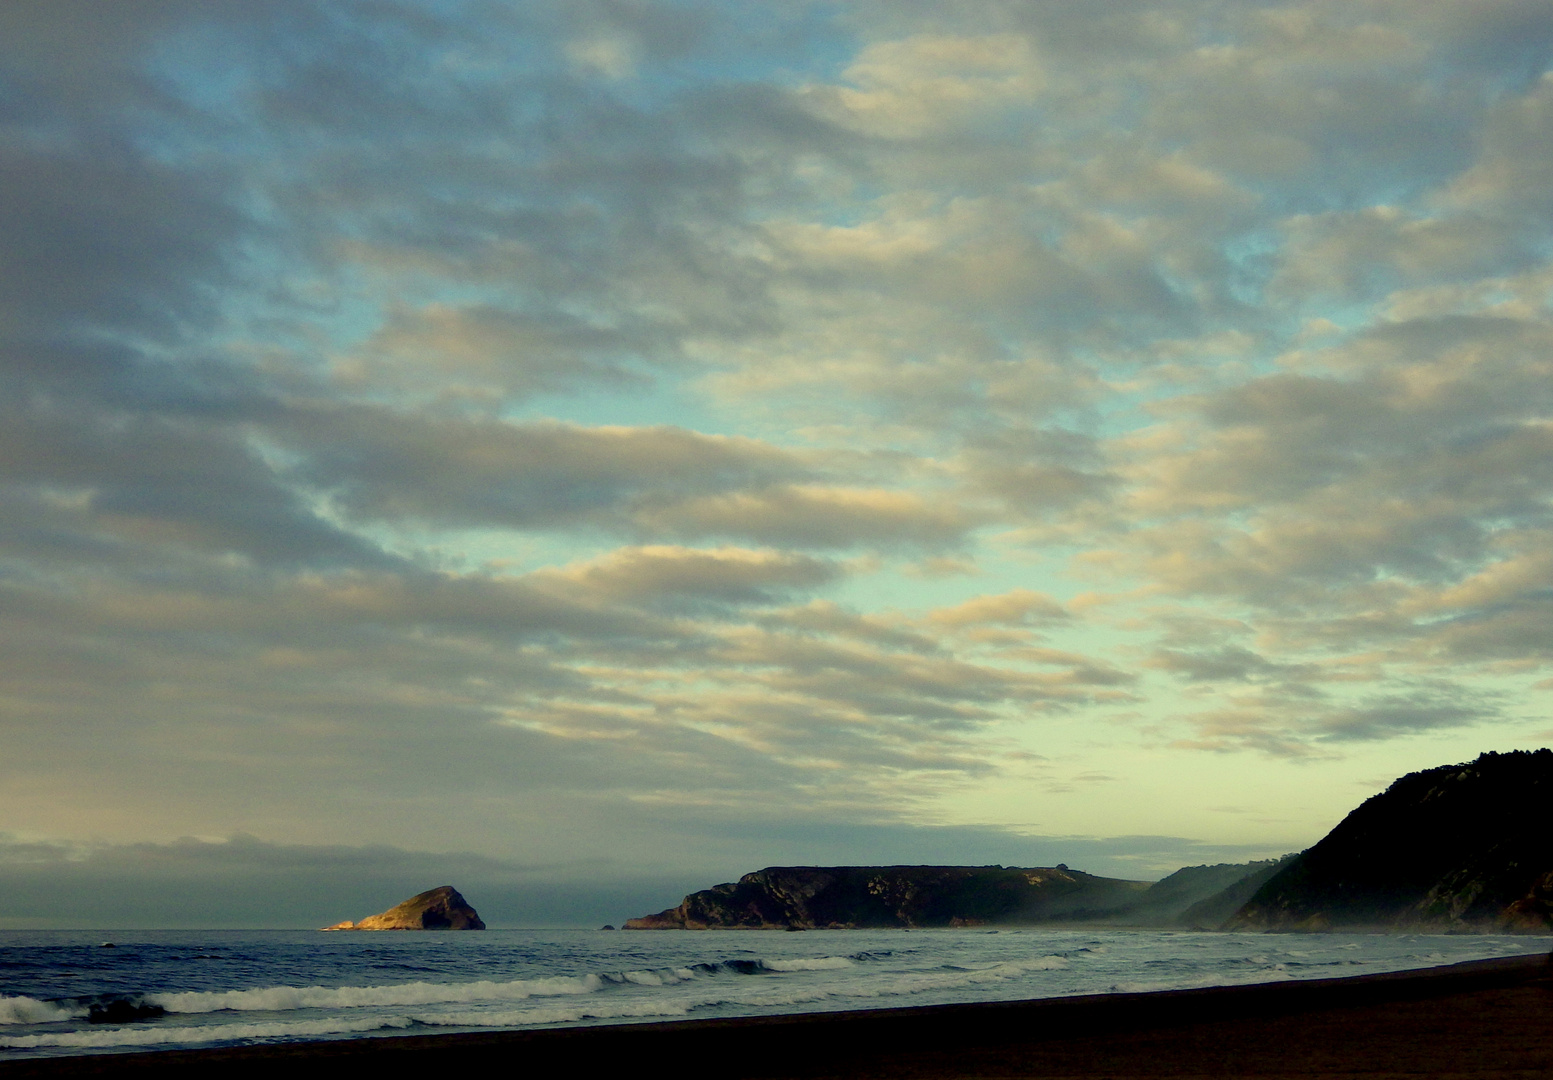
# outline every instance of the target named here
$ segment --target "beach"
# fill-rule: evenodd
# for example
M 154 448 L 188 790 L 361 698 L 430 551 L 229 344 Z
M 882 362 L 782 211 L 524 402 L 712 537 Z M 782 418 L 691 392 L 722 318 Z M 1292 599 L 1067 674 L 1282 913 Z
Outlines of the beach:
M 733 1077 L 863 1078 L 882 1077 L 1169 1076 L 1525 1077 L 1553 1075 L 1553 957 L 1539 954 L 1372 975 L 1227 987 L 813 1014 L 482 1033 L 381 1037 L 288 1044 L 22 1060 L 0 1064 L 0 1080 L 26 1077 L 223 1075 L 309 1077 L 392 1066 L 457 1075 L 509 1070 L 557 1072 L 658 1069 Z

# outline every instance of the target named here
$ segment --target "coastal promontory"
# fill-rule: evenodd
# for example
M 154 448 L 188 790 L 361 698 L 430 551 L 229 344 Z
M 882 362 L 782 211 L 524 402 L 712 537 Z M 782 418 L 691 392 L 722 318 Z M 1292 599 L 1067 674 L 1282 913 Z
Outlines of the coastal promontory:
M 1549 828 L 1549 807 L 1553 805 L 1553 750 L 1486 753 L 1470 763 L 1443 766 L 1405 775 L 1354 810 L 1324 838 L 1273 875 L 1227 923 L 1225 929 L 1300 930 L 1350 929 L 1453 932 L 1553 932 L 1553 829 Z
M 1154 883 L 1095 876 L 1066 867 L 942 866 L 776 866 L 686 896 L 678 906 L 626 921 L 626 929 L 819 929 L 1066 925 L 1283 931 L 1355 930 L 1466 933 L 1553 933 L 1553 830 L 1548 827 L 1548 807 L 1553 804 L 1553 749 L 1483 754 L 1474 761 L 1407 774 L 1355 809 L 1319 843 L 1298 855 L 1252 863 L 1186 867 Z
M 455 888 L 445 885 L 418 894 L 384 912 L 353 922 L 348 920 L 323 929 L 332 930 L 484 930 L 485 925 L 476 912 Z
M 1030 868 L 995 866 L 805 866 L 771 867 L 687 896 L 678 907 L 626 921 L 625 929 L 760 929 L 907 928 L 1061 924 L 1114 925 L 1168 925 L 1189 906 L 1262 869 L 1263 863 L 1236 867 L 1196 868 L 1159 894 L 1149 882 L 1099 877 L 1063 866 Z

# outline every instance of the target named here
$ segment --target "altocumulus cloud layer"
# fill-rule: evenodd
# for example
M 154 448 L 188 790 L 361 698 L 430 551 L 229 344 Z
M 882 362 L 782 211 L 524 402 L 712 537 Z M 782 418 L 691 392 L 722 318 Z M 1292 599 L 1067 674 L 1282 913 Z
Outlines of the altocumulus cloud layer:
M 445 871 L 563 898 L 511 906 L 511 919 L 545 919 L 606 882 L 660 882 L 668 895 L 774 861 L 1057 861 L 1132 875 L 1304 846 L 1398 772 L 1552 738 L 1553 542 L 1553 4 L 1543 0 L 790 4 L 20 0 L 0 7 L 0 821 L 26 881 L 210 880 L 210 907 L 244 920 L 233 885 L 260 865 L 299 883 L 324 865 L 383 882 Z

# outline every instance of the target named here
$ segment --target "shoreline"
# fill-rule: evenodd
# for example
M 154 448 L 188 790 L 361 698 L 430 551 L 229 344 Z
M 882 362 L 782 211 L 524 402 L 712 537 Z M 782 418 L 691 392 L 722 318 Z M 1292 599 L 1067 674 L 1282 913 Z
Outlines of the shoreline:
M 650 1061 L 668 1068 L 710 1067 L 723 1077 L 1163 1076 L 1532 1076 L 1553 1073 L 1553 954 L 1539 953 L 1393 972 L 1314 980 L 1025 1000 L 509 1031 L 383 1036 L 262 1045 L 21 1059 L 0 1063 L 0 1079 L 33 1077 L 190 1075 L 216 1069 L 224 1076 L 271 1075 L 278 1068 L 299 1079 L 349 1068 L 397 1067 L 472 1070 L 499 1068 L 639 1068 Z

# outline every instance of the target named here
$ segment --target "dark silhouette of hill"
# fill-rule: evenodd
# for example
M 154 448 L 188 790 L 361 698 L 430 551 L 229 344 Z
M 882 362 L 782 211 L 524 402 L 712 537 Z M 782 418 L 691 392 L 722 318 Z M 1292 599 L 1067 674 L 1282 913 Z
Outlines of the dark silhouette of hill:
M 1187 868 L 1157 883 L 1099 877 L 1063 866 L 1044 868 L 938 866 L 840 867 L 769 867 L 728 883 L 690 894 L 678 907 L 625 922 L 626 929 L 672 929 L 759 928 L 763 929 L 878 928 L 1068 924 L 1128 926 L 1173 926 L 1183 911 L 1274 865 L 1261 863 Z
M 1200 929 L 1216 928 L 1239 909 L 1269 880 L 1297 855 L 1289 854 L 1280 859 L 1248 863 L 1185 868 L 1155 884 L 1146 896 L 1156 904 L 1164 900 L 1160 890 L 1186 875 L 1194 875 L 1169 892 L 1168 916 L 1160 921 L 1162 925 L 1175 925 Z
M 1477 932 L 1547 932 L 1553 929 L 1553 750 L 1485 753 L 1471 763 L 1438 767 L 1404 776 L 1354 810 L 1322 840 L 1273 875 L 1225 925 L 1226 929 L 1312 930 L 1351 928 Z

